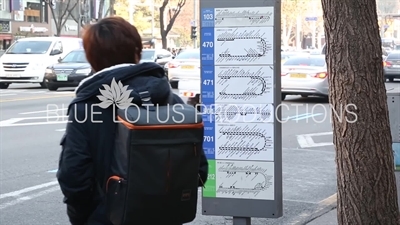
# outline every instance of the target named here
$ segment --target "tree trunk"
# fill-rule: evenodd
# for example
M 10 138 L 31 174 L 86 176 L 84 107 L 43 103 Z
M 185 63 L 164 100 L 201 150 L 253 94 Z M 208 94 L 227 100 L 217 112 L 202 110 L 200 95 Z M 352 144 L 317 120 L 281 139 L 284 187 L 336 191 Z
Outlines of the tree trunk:
M 165 31 L 161 31 L 161 35 L 162 47 L 163 49 L 167 49 L 168 45 L 167 36 L 167 32 Z
M 337 111 L 339 116 L 332 112 L 333 134 L 333 140 L 336 152 L 338 199 L 338 225 L 361 225 L 365 224 L 388 225 L 400 224 L 400 220 L 394 171 L 394 165 L 386 93 L 383 77 L 382 54 L 375 0 L 322 0 L 327 48 L 327 60 L 330 88 L 329 99 L 333 110 Z M 341 107 L 347 109 L 340 118 Z
M 103 12 L 104 8 L 105 0 L 100 0 L 99 2 L 98 17 L 99 20 L 103 18 Z

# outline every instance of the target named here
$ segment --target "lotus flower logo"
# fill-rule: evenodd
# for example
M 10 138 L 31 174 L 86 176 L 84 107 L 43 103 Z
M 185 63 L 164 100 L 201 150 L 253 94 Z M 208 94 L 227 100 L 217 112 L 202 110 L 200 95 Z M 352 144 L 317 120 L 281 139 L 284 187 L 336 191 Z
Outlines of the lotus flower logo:
M 101 94 L 102 95 L 97 95 L 97 97 L 101 102 L 98 106 L 104 109 L 108 108 L 111 105 L 115 105 L 120 109 L 126 109 L 130 106 L 134 104 L 132 103 L 133 97 L 129 97 L 132 90 L 128 90 L 128 86 L 123 86 L 120 80 L 117 84 L 114 77 L 113 79 L 110 86 L 103 84 L 104 90 L 100 89 L 99 90 Z

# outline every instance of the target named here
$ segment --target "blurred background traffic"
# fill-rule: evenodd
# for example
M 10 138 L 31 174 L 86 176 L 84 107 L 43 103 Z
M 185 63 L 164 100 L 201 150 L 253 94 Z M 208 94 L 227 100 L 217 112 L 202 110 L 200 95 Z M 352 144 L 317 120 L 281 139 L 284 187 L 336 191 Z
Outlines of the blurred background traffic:
M 198 103 L 200 90 L 200 51 L 198 17 L 199 1 L 193 0 L 83 0 L 79 1 L 69 0 L 33 0 L 11 1 L 0 0 L 0 71 L 0 89 L 6 89 L 15 83 L 36 83 L 50 91 L 56 91 L 60 88 L 77 86 L 82 79 L 93 74 L 84 56 L 81 46 L 67 44 L 67 39 L 78 39 L 82 34 L 82 28 L 104 17 L 117 15 L 124 18 L 136 26 L 142 36 L 144 48 L 142 55 L 142 62 L 156 62 L 163 67 L 172 87 L 179 90 L 180 95 L 189 99 L 191 103 Z M 317 0 L 306 1 L 302 0 L 282 0 L 282 29 L 281 48 L 282 78 L 282 101 L 289 95 L 299 95 L 303 97 L 314 96 L 326 97 L 328 92 L 327 70 L 324 58 L 325 50 L 325 41 L 321 3 Z M 396 0 L 377 0 L 378 15 L 383 53 L 384 80 L 392 82 L 400 77 L 400 3 Z M 32 51 L 40 42 L 44 48 L 40 49 L 40 61 L 37 56 L 38 52 Z

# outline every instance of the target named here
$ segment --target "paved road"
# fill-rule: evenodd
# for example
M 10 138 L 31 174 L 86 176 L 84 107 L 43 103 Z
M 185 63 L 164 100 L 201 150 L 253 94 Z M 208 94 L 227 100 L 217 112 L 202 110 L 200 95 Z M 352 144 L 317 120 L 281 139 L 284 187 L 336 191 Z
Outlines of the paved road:
M 43 225 L 68 224 L 62 199 L 55 177 L 60 148 L 58 144 L 65 127 L 65 122 L 61 116 L 66 114 L 64 110 L 73 97 L 73 89 L 62 89 L 57 92 L 49 92 L 45 89 L 37 88 L 37 85 L 11 85 L 9 89 L 0 91 L 0 225 Z M 275 220 L 253 219 L 253 224 L 258 225 L 272 224 L 281 225 L 295 224 L 311 215 L 323 205 L 333 200 L 329 197 L 335 193 L 336 183 L 333 146 L 330 144 L 332 137 L 328 135 L 320 140 L 314 135 L 311 142 L 307 134 L 331 132 L 329 105 L 321 99 L 315 98 L 308 99 L 292 97 L 287 100 L 282 108 L 283 128 L 283 166 L 284 188 L 284 217 Z M 213 225 L 232 224 L 230 218 L 205 216 L 199 215 L 191 225 Z M 315 146 L 317 142 L 322 142 L 326 145 Z M 386 86 L 400 85 L 400 83 L 391 83 Z M 58 110 L 56 114 L 47 110 Z M 199 214 L 201 205 L 199 201 Z

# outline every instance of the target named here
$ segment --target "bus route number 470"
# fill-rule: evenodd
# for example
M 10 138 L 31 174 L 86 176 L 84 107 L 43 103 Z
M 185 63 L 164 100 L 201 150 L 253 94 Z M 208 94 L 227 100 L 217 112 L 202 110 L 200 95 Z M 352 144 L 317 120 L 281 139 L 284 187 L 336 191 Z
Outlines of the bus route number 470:
M 205 48 L 212 48 L 213 46 L 213 42 L 203 42 L 202 46 Z

